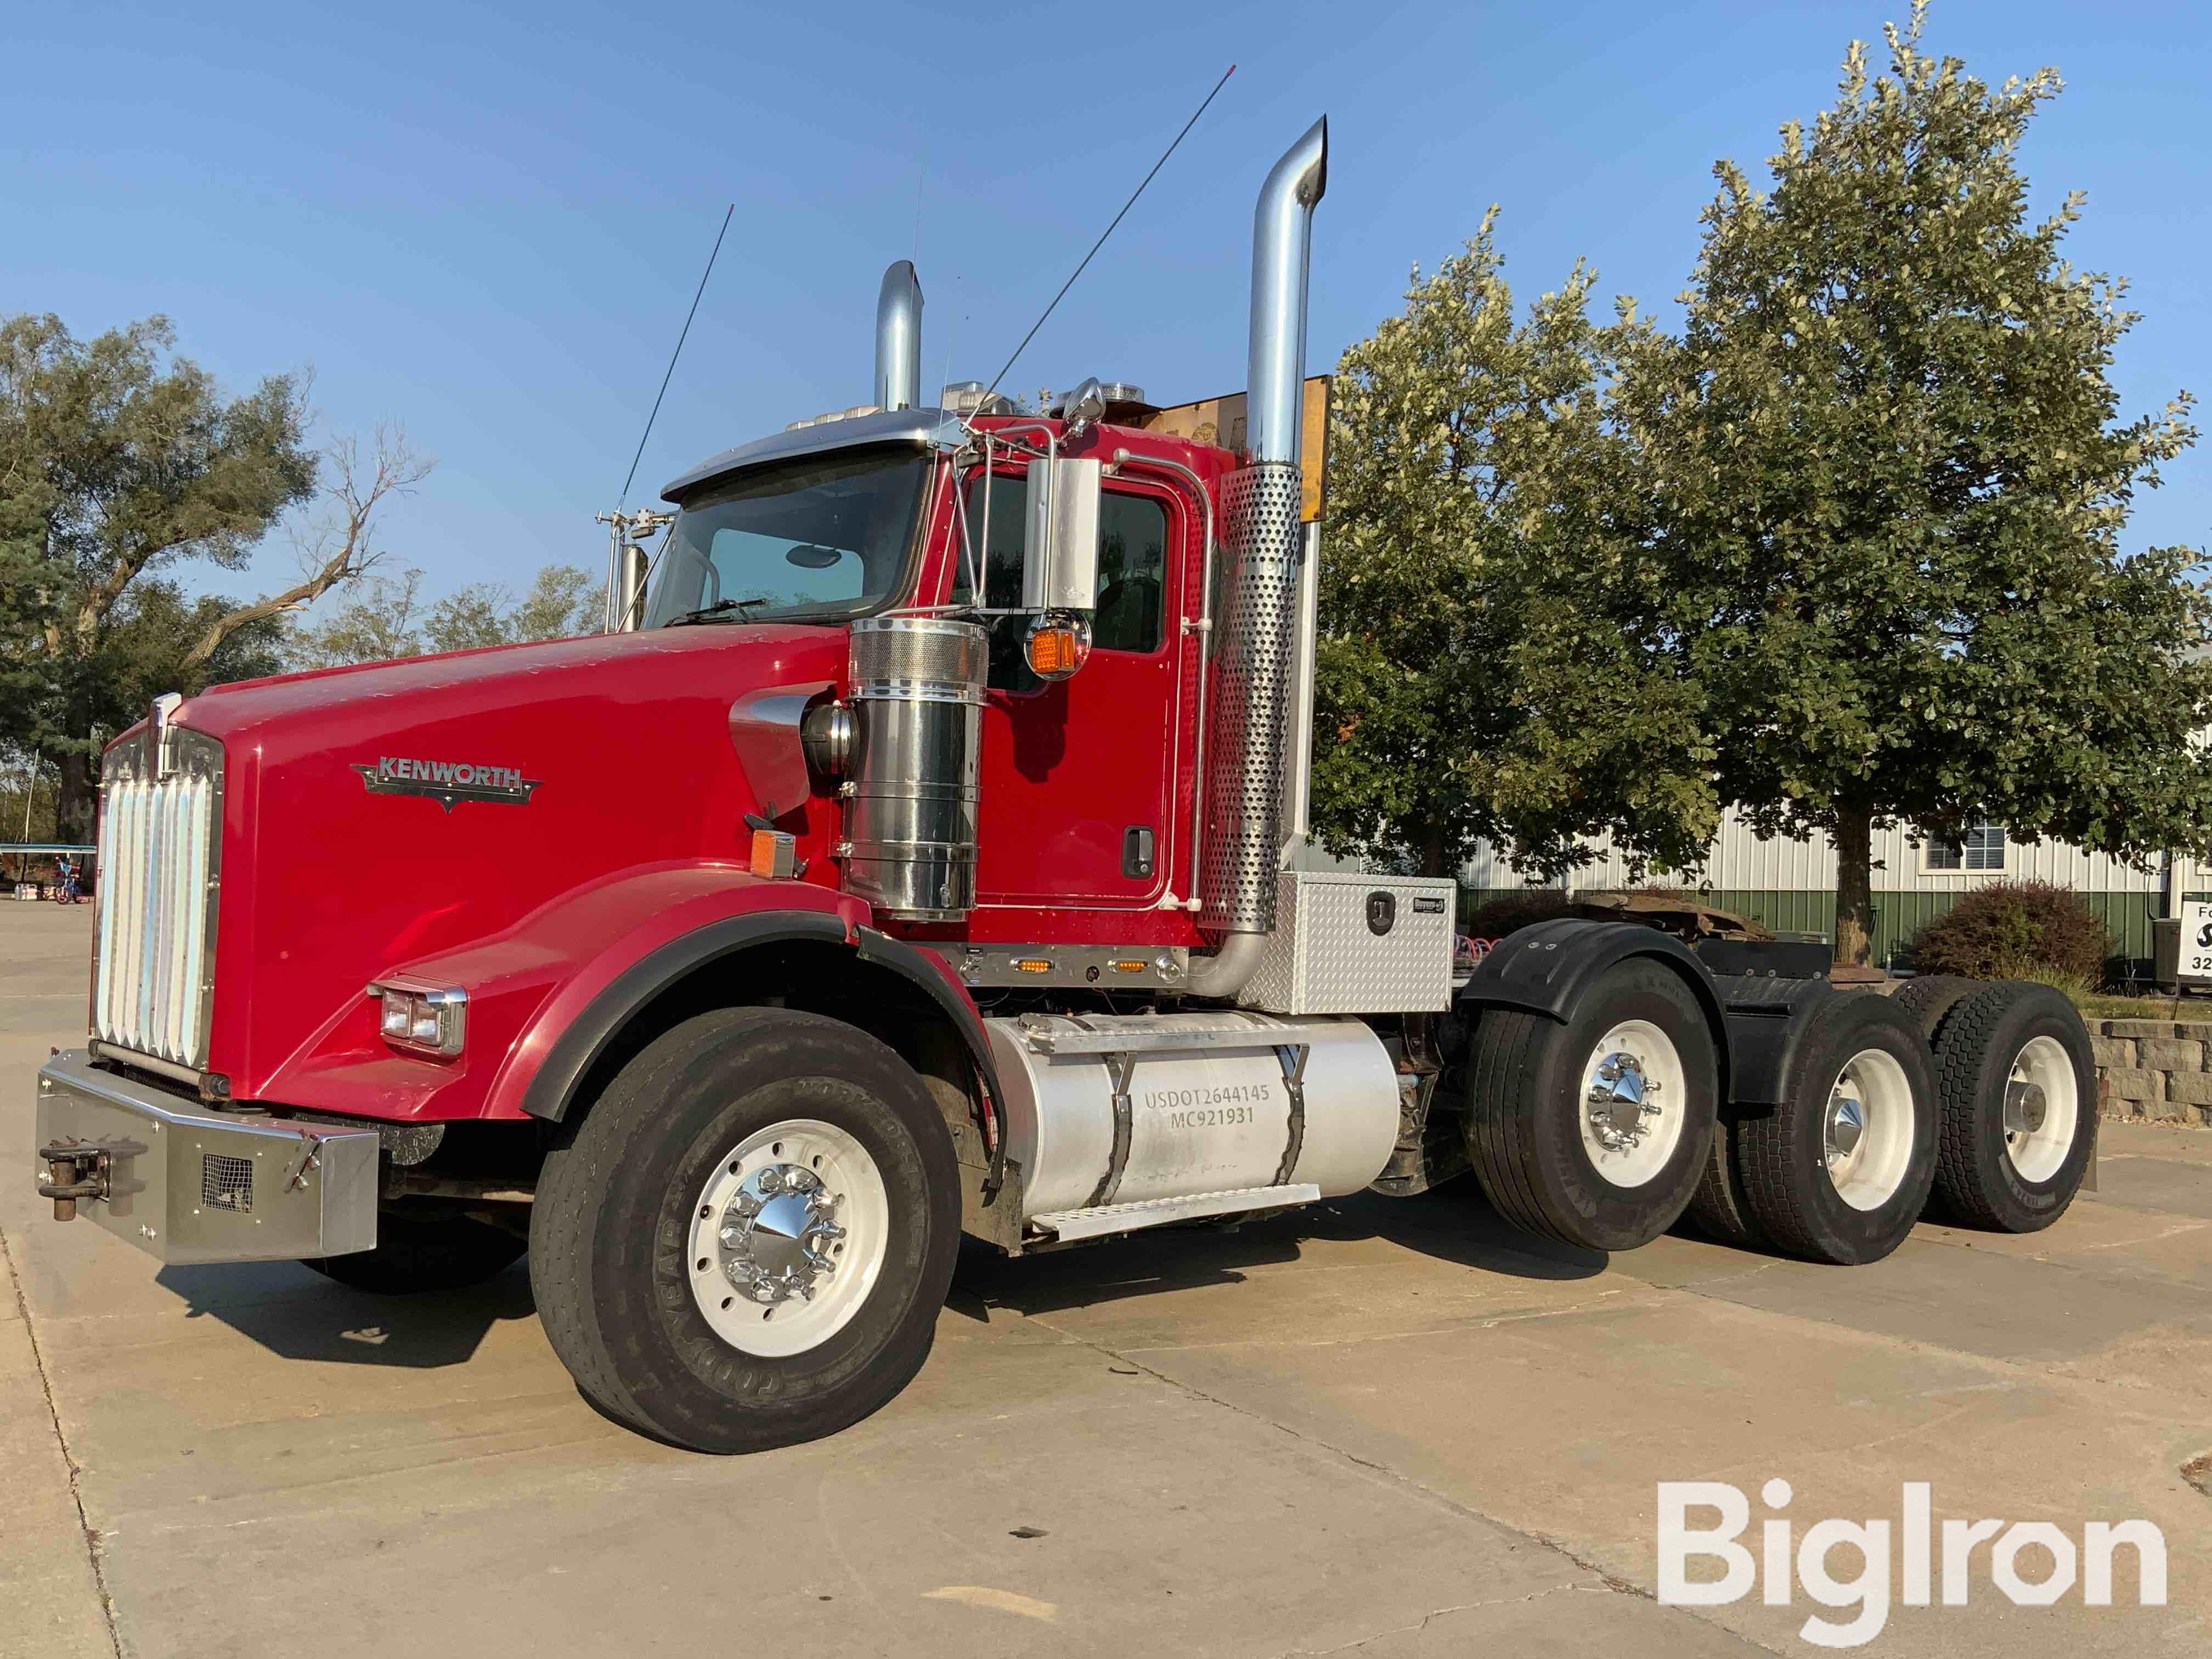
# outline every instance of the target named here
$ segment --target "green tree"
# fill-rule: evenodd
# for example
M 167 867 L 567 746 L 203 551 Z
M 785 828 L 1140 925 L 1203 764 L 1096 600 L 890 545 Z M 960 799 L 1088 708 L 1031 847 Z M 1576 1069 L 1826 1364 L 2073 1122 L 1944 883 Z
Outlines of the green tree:
M 568 636 L 598 631 L 603 617 L 604 596 L 586 571 L 574 565 L 556 563 L 539 569 L 529 590 L 519 598 L 501 583 L 477 583 L 466 586 L 434 605 L 424 622 L 423 635 L 429 650 L 444 651 Z
M 254 607 L 222 596 L 187 596 L 175 580 L 156 578 L 134 584 L 110 617 L 94 664 L 94 681 L 99 691 L 94 725 L 109 732 L 122 730 L 143 717 L 152 698 L 162 692 L 267 676 L 284 672 L 282 626 L 275 617 L 241 615 Z
M 1321 587 L 1312 806 L 1316 832 L 1332 853 L 1383 856 L 1427 875 L 1454 874 L 1481 840 L 1500 844 L 1523 868 L 1556 873 L 1592 856 L 1581 837 L 1609 832 L 1632 857 L 1680 866 L 1698 856 L 1717 821 L 1696 687 L 1678 676 L 1642 591 L 1643 535 L 1619 520 L 1621 441 L 1608 429 L 1601 391 L 1611 355 L 1639 325 L 1595 329 L 1586 316 L 1592 275 L 1580 265 L 1520 322 L 1493 244 L 1494 210 L 1464 250 L 1425 279 L 1416 268 L 1404 311 L 1343 354 L 1335 382 Z
M 145 578 L 126 588 L 99 631 L 94 652 L 82 664 L 82 683 L 94 732 L 117 732 L 143 718 L 153 697 L 168 690 L 198 690 L 206 684 L 256 678 L 283 672 L 283 635 L 273 618 L 232 620 L 247 607 L 217 594 L 187 597 L 173 580 Z M 21 781 L 0 785 L 0 826 L 10 826 L 0 840 L 18 836 L 64 839 L 51 759 L 21 735 L 11 732 L 0 740 L 6 752 L 5 772 Z M 41 780 L 33 800 L 27 801 L 23 787 L 34 775 Z M 217 643 L 203 655 L 198 649 L 211 636 Z
M 410 568 L 395 576 L 369 573 L 349 587 L 344 598 L 313 624 L 295 623 L 285 644 L 287 658 L 293 667 L 306 670 L 408 657 L 422 654 L 421 588 L 422 572 Z
M 179 589 L 147 590 L 161 574 L 196 561 L 238 570 L 282 515 L 314 494 L 319 458 L 307 447 L 303 387 L 293 376 L 271 376 L 243 397 L 224 398 L 205 371 L 169 352 L 174 334 L 158 316 L 80 342 L 52 315 L 0 318 L 0 624 L 8 641 L 0 662 L 0 726 L 17 745 L 52 763 L 59 776 L 56 834 L 82 840 L 91 830 L 93 760 L 106 740 L 137 714 L 122 702 L 128 678 L 167 650 L 166 688 L 191 691 L 222 671 L 226 642 L 356 573 L 359 538 L 343 538 L 287 593 L 247 605 L 183 600 Z M 163 630 L 189 616 L 200 630 L 189 642 Z
M 295 628 L 286 650 L 294 666 L 310 668 L 393 659 L 574 635 L 599 630 L 605 596 L 586 571 L 559 562 L 542 568 L 521 597 L 499 583 L 472 583 L 426 605 L 421 596 L 422 572 L 410 568 L 393 577 L 374 573 L 353 586 L 344 601 L 316 625 Z
M 2181 547 L 2124 552 L 2118 542 L 2133 496 L 2194 439 L 2185 392 L 2157 414 L 2123 422 L 2109 375 L 2114 349 L 2132 322 L 2118 280 L 2073 270 L 2060 252 L 2083 198 L 2032 222 L 2015 151 L 2035 112 L 2062 87 L 2051 69 L 1996 89 L 1920 49 L 1924 3 L 1905 30 L 1887 29 L 1888 73 L 1870 77 L 1863 44 L 1849 48 L 1837 101 L 1807 130 L 1786 125 L 1765 193 L 1722 163 L 1679 342 L 1644 331 L 1627 351 L 1615 411 L 1635 460 L 1622 485 L 1649 519 L 1666 636 L 1711 701 L 1722 798 L 1741 800 L 1760 833 L 1832 836 L 1838 851 L 1838 958 L 1864 961 L 1871 928 L 1871 834 L 1892 824 L 1949 840 L 1981 818 L 2137 860 L 2164 848 L 2212 848 L 2212 785 L 2190 741 L 2212 718 L 2212 665 L 2189 659 L 2208 637 L 2207 594 L 2188 574 L 2201 553 Z

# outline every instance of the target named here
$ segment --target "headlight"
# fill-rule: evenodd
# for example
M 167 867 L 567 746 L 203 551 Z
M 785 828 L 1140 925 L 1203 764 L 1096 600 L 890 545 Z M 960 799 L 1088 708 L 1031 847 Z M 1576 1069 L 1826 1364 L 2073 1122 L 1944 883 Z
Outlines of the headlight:
M 460 1054 L 465 1041 L 466 994 L 459 987 L 437 988 L 395 979 L 370 983 L 366 994 L 379 1002 L 380 1032 L 392 1046 L 416 1052 L 449 1057 Z

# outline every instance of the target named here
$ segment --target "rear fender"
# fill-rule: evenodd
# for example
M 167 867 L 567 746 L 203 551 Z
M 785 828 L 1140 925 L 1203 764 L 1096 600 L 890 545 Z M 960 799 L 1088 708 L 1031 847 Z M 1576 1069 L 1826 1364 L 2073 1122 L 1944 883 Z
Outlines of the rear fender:
M 1714 982 L 1723 1006 L 1733 1062 L 1729 1099 L 1732 1104 L 1755 1109 L 1778 1104 L 1784 1098 L 1806 1036 L 1819 1011 L 1838 993 L 1827 978 L 1790 980 L 1764 975 L 1717 975 Z
M 1682 978 L 1698 1000 L 1713 1035 L 1721 1072 L 1718 1099 L 1731 1100 L 1734 1073 L 1732 1036 L 1712 975 L 1686 945 L 1668 933 L 1636 924 L 1567 918 L 1540 923 L 1507 936 L 1483 959 L 1455 1001 L 1460 1008 L 1500 1007 L 1540 1015 L 1565 1024 L 1581 999 L 1604 973 L 1623 962 L 1638 957 L 1655 959 Z

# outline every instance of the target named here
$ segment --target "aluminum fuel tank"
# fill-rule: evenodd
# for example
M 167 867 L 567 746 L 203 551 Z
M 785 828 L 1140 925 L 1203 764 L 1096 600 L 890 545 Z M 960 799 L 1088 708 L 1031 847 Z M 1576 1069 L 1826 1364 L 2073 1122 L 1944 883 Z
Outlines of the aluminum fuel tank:
M 1381 1042 L 1368 1026 L 1354 1019 L 1286 1020 L 1243 1012 L 1154 1016 L 1030 1016 L 984 1021 L 1006 1098 L 1008 1156 L 1022 1166 L 1024 1218 L 1073 1209 L 1297 1182 L 1317 1185 L 1323 1197 L 1361 1190 L 1382 1170 L 1398 1138 L 1399 1093 L 1394 1066 Z

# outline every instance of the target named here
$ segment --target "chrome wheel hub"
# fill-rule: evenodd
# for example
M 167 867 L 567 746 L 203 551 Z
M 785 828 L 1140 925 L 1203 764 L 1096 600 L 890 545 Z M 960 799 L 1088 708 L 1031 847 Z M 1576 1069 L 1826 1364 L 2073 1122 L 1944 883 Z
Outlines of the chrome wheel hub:
M 1831 1188 L 1846 1206 L 1869 1212 L 1891 1202 L 1911 1175 L 1923 1106 L 1903 1064 L 1895 1054 L 1882 1048 L 1868 1048 L 1851 1055 L 1832 1081 L 1821 1121 L 1825 1172 Z
M 708 1172 L 692 1203 L 683 1267 L 695 1309 L 717 1339 L 742 1353 L 765 1358 L 787 1357 L 817 1347 L 844 1328 L 869 1300 L 886 1266 L 896 1231 L 889 1188 L 872 1154 L 848 1129 L 823 1118 L 793 1117 L 758 1128 L 728 1150 Z
M 1857 1150 L 1866 1128 L 1866 1109 L 1862 1100 L 1840 1087 L 1832 1091 L 1825 1130 L 1826 1159 L 1832 1171 L 1850 1161 Z
M 748 1174 L 723 1212 L 717 1237 L 722 1256 L 721 1269 L 738 1292 L 757 1304 L 773 1306 L 793 1299 L 812 1300 L 818 1279 L 836 1271 L 835 1252 L 846 1231 L 835 1218 L 843 1194 L 831 1193 L 811 1168 L 789 1163 L 770 1163 Z
M 1607 1151 L 1626 1150 L 1638 1146 L 1662 1109 L 1656 1099 L 1664 1085 L 1647 1075 L 1642 1058 L 1629 1052 L 1615 1051 L 1605 1054 L 1592 1073 L 1585 1100 L 1591 1131 L 1597 1142 Z
M 1674 1042 L 1665 1030 L 1650 1020 L 1631 1017 L 1616 1022 L 1587 1050 L 1580 1070 L 1578 1139 L 1595 1176 L 1611 1188 L 1626 1191 L 1646 1186 L 1670 1167 L 1693 1112 L 1697 1098 Z

